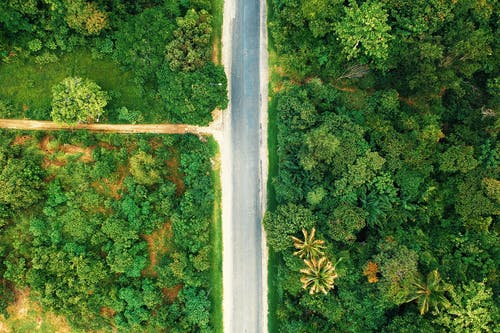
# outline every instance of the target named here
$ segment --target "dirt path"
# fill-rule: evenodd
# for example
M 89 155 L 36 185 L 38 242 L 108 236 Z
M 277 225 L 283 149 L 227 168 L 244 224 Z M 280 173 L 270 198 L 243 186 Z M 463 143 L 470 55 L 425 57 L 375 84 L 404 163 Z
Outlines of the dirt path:
M 217 125 L 218 121 L 216 120 L 209 127 L 204 127 L 182 124 L 142 124 L 138 125 L 122 124 L 88 124 L 66 125 L 48 121 L 24 120 L 16 119 L 0 119 L 0 128 L 8 129 L 29 130 L 46 130 L 50 131 L 57 130 L 79 130 L 83 129 L 96 132 L 129 133 L 145 133 L 168 134 L 185 134 L 189 133 L 199 135 L 215 135 L 218 130 Z

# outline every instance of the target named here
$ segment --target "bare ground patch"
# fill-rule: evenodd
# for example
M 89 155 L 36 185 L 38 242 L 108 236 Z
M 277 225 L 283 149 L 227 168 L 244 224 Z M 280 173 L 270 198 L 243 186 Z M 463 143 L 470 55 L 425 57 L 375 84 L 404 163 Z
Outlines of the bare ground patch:
M 15 291 L 15 301 L 8 306 L 7 310 L 9 314 L 9 318 L 7 319 L 0 315 L 0 333 L 4 333 L 17 332 L 21 333 L 25 332 L 28 333 L 40 331 L 42 330 L 42 324 L 44 330 L 56 333 L 70 333 L 71 329 L 65 317 L 55 315 L 54 313 L 42 311 L 43 310 L 40 304 L 30 299 L 30 292 L 28 288 Z
M 166 162 L 168 173 L 167 179 L 174 183 L 176 186 L 176 195 L 181 196 L 185 191 L 184 176 L 180 170 L 180 160 L 179 162 L 180 157 L 177 151 L 173 150 L 173 157 Z
M 32 139 L 32 137 L 28 135 L 23 135 L 21 136 L 16 136 L 16 137 L 13 141 L 11 145 L 22 145 L 26 143 L 28 141 Z
M 92 152 L 95 147 L 96 146 L 88 147 L 82 147 L 74 145 L 68 144 L 63 144 L 60 148 L 59 150 L 64 153 L 67 154 L 71 155 L 78 154 L 82 154 L 79 160 L 85 163 L 93 162 Z
M 178 293 L 179 293 L 183 286 L 182 284 L 179 284 L 171 288 L 163 288 L 162 292 L 165 297 L 167 298 L 170 303 L 174 303 L 176 298 L 177 298 Z
M 80 154 L 79 161 L 85 163 L 89 163 L 94 161 L 92 155 L 92 153 L 96 146 L 86 147 L 76 146 L 78 145 L 66 144 L 60 145 L 60 143 L 56 141 L 50 141 L 54 138 L 50 135 L 46 135 L 39 143 L 39 147 L 43 152 L 45 156 L 44 157 L 43 167 L 47 168 L 51 166 L 63 166 L 67 164 L 67 158 L 73 155 Z M 59 153 L 63 153 L 59 155 Z
M 143 236 L 146 242 L 147 242 L 150 260 L 149 266 L 141 272 L 146 276 L 157 277 L 157 272 L 155 271 L 155 267 L 158 263 L 159 257 L 166 254 L 170 251 L 170 247 L 171 241 L 173 235 L 172 226 L 170 222 L 166 222 L 168 223 L 164 223 L 162 227 L 149 235 L 145 235 Z
M 91 184 L 99 193 L 110 196 L 117 200 L 121 199 L 120 191 L 123 187 L 123 183 L 128 173 L 126 166 L 122 165 L 118 167 L 116 175 L 117 176 L 115 181 L 108 179 L 104 179 L 101 181 L 96 181 Z

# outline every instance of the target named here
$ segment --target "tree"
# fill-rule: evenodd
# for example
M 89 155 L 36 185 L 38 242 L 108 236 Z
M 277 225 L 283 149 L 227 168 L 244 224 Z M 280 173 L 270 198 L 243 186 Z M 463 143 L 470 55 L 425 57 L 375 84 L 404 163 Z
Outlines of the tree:
M 420 310 L 420 314 L 423 315 L 429 311 L 429 308 L 434 308 L 438 313 L 440 305 L 446 307 L 450 304 L 448 300 L 445 296 L 445 292 L 449 291 L 449 286 L 444 283 L 441 278 L 438 270 L 432 270 L 427 276 L 425 282 L 421 281 L 414 282 L 414 289 L 409 297 L 406 301 L 407 302 L 417 301 Z
M 42 198 L 44 185 L 43 181 L 44 175 L 43 169 L 40 166 L 32 157 L 25 156 L 21 159 L 13 156 L 3 159 L 0 153 L 0 204 L 5 204 L 14 209 L 26 208 L 34 204 Z
M 312 170 L 317 164 L 330 164 L 340 144 L 340 140 L 334 135 L 331 132 L 330 126 L 326 123 L 321 126 L 314 129 L 306 134 L 304 142 L 305 144 L 300 156 L 300 163 L 305 170 Z
M 65 19 L 69 27 L 76 30 L 81 33 L 89 35 L 97 35 L 107 26 L 108 18 L 106 13 L 98 9 L 96 4 L 91 2 L 87 3 L 81 0 L 72 0 L 67 2 L 67 13 Z
M 304 275 L 300 278 L 304 289 L 310 288 L 309 291 L 310 294 L 315 294 L 321 291 L 325 296 L 334 286 L 334 279 L 338 277 L 338 276 L 335 270 L 335 266 L 325 257 L 321 257 L 318 261 L 316 258 L 307 259 L 303 260 L 306 265 L 308 267 L 299 271 Z
M 305 257 L 307 259 L 316 258 L 324 254 L 322 250 L 325 246 L 323 245 L 325 241 L 321 240 L 315 239 L 315 233 L 316 229 L 313 227 L 309 235 L 306 229 L 301 229 L 304 236 L 304 240 L 302 240 L 293 236 L 291 237 L 294 241 L 294 247 L 299 250 L 295 252 L 294 251 L 294 255 L 299 255 L 300 259 Z
M 312 213 L 309 209 L 291 203 L 287 205 L 278 206 L 276 212 L 266 212 L 263 223 L 266 229 L 268 244 L 276 251 L 282 251 L 288 249 L 290 246 L 290 236 L 291 236 L 303 228 L 311 228 L 315 223 L 315 219 Z
M 500 318 L 500 314 L 494 300 L 491 288 L 486 287 L 484 282 L 471 281 L 456 290 L 451 290 L 451 305 L 441 312 L 434 322 L 443 325 L 450 332 L 468 332 L 472 333 L 489 332 L 494 332 L 495 322 L 497 323 Z
M 355 240 L 357 232 L 366 226 L 365 218 L 366 214 L 364 210 L 353 205 L 347 204 L 343 204 L 334 209 L 331 220 L 329 221 L 330 233 L 332 238 L 338 241 L 350 242 Z
M 439 162 L 440 163 L 439 167 L 441 171 L 448 172 L 458 172 L 466 173 L 472 170 L 477 167 L 478 163 L 474 156 L 474 148 L 470 146 L 450 146 L 444 153 L 440 155 Z
M 381 293 L 385 299 L 398 305 L 403 303 L 407 300 L 410 293 L 413 288 L 413 284 L 418 274 L 417 265 L 417 254 L 413 251 L 389 238 L 379 244 L 380 253 L 374 257 L 374 262 L 379 263 L 380 272 L 382 277 L 378 283 L 379 288 Z
M 350 1 L 350 6 L 345 8 L 345 16 L 336 26 L 336 30 L 340 43 L 343 47 L 343 51 L 348 60 L 360 58 L 363 63 L 372 62 L 378 67 L 383 67 L 385 61 L 388 57 L 389 51 L 389 42 L 393 37 L 388 33 L 391 29 L 388 23 L 388 15 L 381 2 L 377 1 L 369 1 L 365 2 L 359 7 L 355 1 Z
M 189 71 L 203 67 L 210 58 L 210 43 L 212 31 L 212 17 L 206 10 L 202 10 L 198 13 L 195 9 L 189 9 L 185 16 L 177 19 L 178 28 L 173 32 L 174 38 L 167 46 L 167 58 L 169 62 L 170 70 L 175 71 L 181 70 L 184 71 Z
M 130 158 L 130 171 L 134 178 L 137 183 L 145 185 L 152 185 L 157 183 L 161 181 L 161 175 L 158 167 L 157 162 L 153 156 L 143 151 L 139 151 L 139 152 Z
M 107 104 L 109 100 L 108 94 L 102 91 L 100 87 L 94 82 L 88 79 L 84 79 L 79 77 L 68 77 L 52 88 L 53 95 L 51 116 L 54 121 L 71 124 L 93 121 L 99 118 L 104 112 L 104 108 Z

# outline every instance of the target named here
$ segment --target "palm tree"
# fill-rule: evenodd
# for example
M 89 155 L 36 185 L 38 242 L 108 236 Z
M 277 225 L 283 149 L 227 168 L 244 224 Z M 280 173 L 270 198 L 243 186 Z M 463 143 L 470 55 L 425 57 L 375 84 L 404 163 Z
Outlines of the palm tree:
M 416 282 L 412 285 L 416 288 L 411 293 L 410 297 L 405 302 L 417 301 L 419 305 L 421 315 L 423 315 L 429 311 L 429 308 L 433 308 L 438 312 L 441 305 L 446 307 L 450 305 L 449 301 L 445 296 L 445 292 L 449 290 L 449 285 L 443 282 L 438 271 L 433 269 L 427 276 L 425 283 L 421 281 Z
M 306 229 L 301 229 L 304 236 L 304 240 L 297 238 L 292 236 L 294 243 L 295 248 L 299 250 L 295 252 L 294 251 L 294 255 L 299 255 L 300 258 L 312 259 L 320 256 L 324 254 L 322 249 L 325 248 L 323 240 L 319 240 L 315 239 L 315 228 L 313 227 L 309 235 Z
M 314 294 L 320 291 L 326 295 L 330 289 L 334 288 L 334 279 L 338 277 L 338 276 L 335 270 L 335 266 L 325 257 L 321 257 L 318 261 L 314 256 L 309 260 L 305 259 L 304 262 L 308 268 L 301 269 L 300 272 L 304 274 L 300 280 L 302 283 L 304 289 L 310 288 L 309 293 Z

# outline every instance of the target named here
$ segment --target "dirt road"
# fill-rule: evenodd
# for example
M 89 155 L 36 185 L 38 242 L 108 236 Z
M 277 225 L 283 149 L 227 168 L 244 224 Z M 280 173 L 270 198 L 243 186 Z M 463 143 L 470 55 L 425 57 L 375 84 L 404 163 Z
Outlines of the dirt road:
M 145 133 L 168 134 L 183 134 L 190 133 L 198 135 L 213 135 L 218 130 L 212 126 L 208 127 L 201 127 L 192 125 L 180 124 L 142 124 L 138 125 L 122 124 L 89 124 L 67 125 L 57 123 L 49 121 L 43 121 L 12 119 L 0 119 L 0 128 L 8 129 L 29 130 L 60 130 L 64 129 L 69 130 L 81 130 L 83 129 L 96 132 L 130 133 Z

